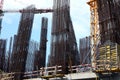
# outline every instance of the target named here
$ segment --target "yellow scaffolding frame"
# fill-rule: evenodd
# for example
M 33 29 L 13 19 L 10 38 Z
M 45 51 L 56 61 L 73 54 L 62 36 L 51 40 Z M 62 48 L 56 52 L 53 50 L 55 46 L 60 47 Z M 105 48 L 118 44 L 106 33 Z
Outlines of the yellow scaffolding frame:
M 120 45 L 119 45 L 116 43 L 110 43 L 103 45 L 99 48 L 99 53 L 100 51 L 99 56 L 99 57 L 97 61 L 97 65 L 96 72 L 101 72 L 99 73 L 104 72 L 109 72 L 107 71 L 112 72 L 120 72 Z

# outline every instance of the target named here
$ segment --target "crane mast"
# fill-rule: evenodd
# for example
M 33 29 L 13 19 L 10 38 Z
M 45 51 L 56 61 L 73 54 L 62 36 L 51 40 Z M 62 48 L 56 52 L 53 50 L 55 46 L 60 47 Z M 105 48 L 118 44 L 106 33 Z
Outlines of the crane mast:
M 99 37 L 100 33 L 99 29 L 100 30 L 99 28 L 98 21 L 98 17 L 97 4 L 97 0 L 90 0 L 88 3 L 89 7 L 90 5 L 90 10 L 91 14 L 90 12 L 91 16 L 90 21 L 91 26 L 90 27 L 91 31 L 90 36 L 91 34 L 91 55 L 92 59 L 91 57 L 92 67 L 96 67 L 96 61 L 97 53 L 97 49 L 100 39 L 100 35 Z

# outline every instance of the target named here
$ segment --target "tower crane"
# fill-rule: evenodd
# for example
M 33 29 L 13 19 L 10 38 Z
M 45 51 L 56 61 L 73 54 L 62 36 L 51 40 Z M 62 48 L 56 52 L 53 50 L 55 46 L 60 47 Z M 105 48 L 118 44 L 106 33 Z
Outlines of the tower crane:
M 2 29 L 1 25 L 2 21 L 2 17 L 4 14 L 5 13 L 32 13 L 36 14 L 41 13 L 39 14 L 44 13 L 53 12 L 53 9 L 36 9 L 38 8 L 31 9 L 27 9 L 13 10 L 3 10 L 3 6 L 4 0 L 0 0 L 0 34 L 1 32 L 1 27 Z
M 26 9 L 14 10 L 0 10 L 0 14 L 5 13 L 32 13 L 36 14 L 41 13 L 39 14 L 44 13 L 53 12 L 53 9 L 39 9 L 33 8 L 35 9 Z
M 35 9 L 37 8 L 31 9 L 27 9 L 29 10 L 25 9 L 15 10 L 3 10 L 3 6 L 4 0 L 0 0 L 0 14 L 4 13 L 20 13 L 18 12 L 23 13 L 36 13 L 34 14 L 40 13 L 44 13 L 53 12 L 53 10 L 51 9 Z M 0 15 L 0 16 L 1 16 L 2 15 Z
M 91 21 L 90 19 L 91 28 L 90 26 L 91 32 L 91 52 L 92 60 L 91 58 L 92 66 L 92 67 L 96 67 L 96 63 L 97 51 L 98 46 L 100 42 L 100 31 L 99 26 L 98 22 L 99 24 L 98 19 L 98 13 L 97 8 L 98 10 L 97 4 L 97 0 L 89 0 L 88 5 L 90 6 L 90 10 L 91 14 L 90 12 L 91 16 Z

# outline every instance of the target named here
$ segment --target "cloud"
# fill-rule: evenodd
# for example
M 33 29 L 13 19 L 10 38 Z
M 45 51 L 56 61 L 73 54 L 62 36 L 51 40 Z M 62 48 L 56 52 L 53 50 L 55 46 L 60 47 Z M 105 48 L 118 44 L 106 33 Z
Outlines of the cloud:
M 4 0 L 4 5 L 3 3 L 4 6 L 2 7 L 6 10 L 7 9 L 17 9 L 25 7 L 24 6 L 20 4 L 15 2 L 15 0 Z
M 4 3 L 4 9 L 19 9 L 24 8 L 32 4 L 33 4 L 38 8 L 49 8 L 50 7 L 51 9 L 52 1 L 50 0 L 5 0 Z M 49 4 L 49 5 L 48 6 L 48 4 Z
M 84 37 L 89 36 L 90 32 L 90 15 L 89 4 L 88 6 L 86 2 L 89 0 L 73 0 L 75 1 L 71 0 L 71 17 L 73 24 L 75 32 L 77 39 L 78 42 L 79 40 L 79 39 Z

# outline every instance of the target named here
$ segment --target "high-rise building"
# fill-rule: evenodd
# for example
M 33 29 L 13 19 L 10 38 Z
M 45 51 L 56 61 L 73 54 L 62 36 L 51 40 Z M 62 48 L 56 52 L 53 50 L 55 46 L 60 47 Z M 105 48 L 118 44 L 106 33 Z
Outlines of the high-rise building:
M 0 69 L 3 71 L 5 71 L 5 61 L 6 63 L 5 59 L 6 49 L 6 40 L 2 39 L 0 39 Z
M 12 49 L 12 53 L 15 53 L 16 44 L 17 40 L 17 35 L 14 35 L 13 45 Z
M 90 37 L 85 37 L 87 38 L 81 38 L 80 41 L 79 49 L 80 51 L 80 64 L 91 64 L 91 54 L 90 41 Z
M 52 29 L 52 33 L 51 48 L 51 53 L 49 59 L 48 65 L 50 66 L 61 65 L 63 68 L 63 73 L 67 73 L 67 67 L 79 63 L 78 55 L 79 57 L 78 52 L 77 45 L 75 36 L 72 23 L 70 15 L 70 0 L 54 0 L 53 5 L 54 12 L 53 13 Z
M 34 64 L 35 54 L 37 50 L 38 52 L 39 46 L 38 42 L 32 40 L 31 42 L 30 40 L 29 46 L 27 58 L 26 63 L 26 71 L 25 69 L 26 72 L 31 71 L 35 70 L 34 69 Z
M 100 39 L 100 45 L 96 47 L 99 48 L 96 51 L 97 55 L 95 57 L 96 59 L 95 63 L 96 61 L 96 71 L 101 72 L 108 71 L 108 72 L 112 70 L 116 71 L 117 73 L 117 69 L 119 72 L 118 68 L 119 70 L 119 64 L 118 64 L 120 60 L 120 56 L 116 56 L 120 54 L 119 48 L 120 44 L 120 26 L 119 28 L 120 24 L 120 0 L 97 0 L 97 4 L 98 18 L 99 23 Z
M 2 18 L 0 16 L 0 33 L 1 35 L 2 23 Z M 1 15 L 1 14 L 0 13 L 0 15 Z
M 8 53 L 8 57 L 7 61 L 8 59 L 7 64 L 7 72 L 10 72 L 10 67 L 11 61 L 12 49 L 12 37 L 10 37 L 10 40 Z
M 119 7 L 120 3 L 120 0 L 97 0 L 98 6 L 97 4 L 98 10 L 99 25 L 100 29 L 100 36 L 101 42 L 103 45 L 106 41 L 110 40 L 109 41 L 120 44 L 120 26 L 119 28 L 120 24 L 120 5 Z
M 23 76 L 23 74 L 25 70 L 26 61 L 29 47 L 29 43 L 31 35 L 32 26 L 34 17 L 34 13 L 30 12 L 31 13 L 22 13 L 20 22 L 18 31 L 16 39 L 15 43 L 16 41 L 15 46 L 16 46 L 12 54 L 11 72 L 21 72 L 21 74 L 17 75 L 15 75 L 15 80 L 22 80 Z M 28 7 L 25 9 L 32 10 L 36 8 L 32 5 Z
M 111 43 L 116 43 L 120 44 L 120 26 L 119 28 L 120 22 L 120 11 L 119 7 L 120 9 L 119 3 L 120 5 L 120 0 L 89 0 L 88 4 L 90 5 L 91 17 L 91 22 L 90 20 L 91 26 L 90 25 L 91 33 L 91 54 L 92 58 L 91 56 L 92 67 L 96 67 L 96 60 L 99 56 L 99 52 L 98 49 L 100 45 L 103 45 L 104 47 L 104 43 L 105 45 L 107 41 L 107 44 L 113 42 Z
M 44 17 L 42 19 L 41 32 L 40 41 L 40 45 L 39 50 L 36 54 L 35 57 L 34 69 L 37 70 L 41 68 L 41 67 L 45 67 L 46 61 L 46 50 L 47 44 L 46 46 L 47 42 L 47 35 L 48 23 L 48 19 Z
M 10 73 L 11 71 L 11 70 L 13 66 L 12 61 L 13 63 L 12 59 L 13 61 L 13 54 L 17 51 L 15 50 L 16 48 L 17 36 L 18 35 L 14 35 L 13 39 L 12 50 L 10 56 L 10 60 L 8 64 L 10 65 L 8 65 L 9 71 Z

